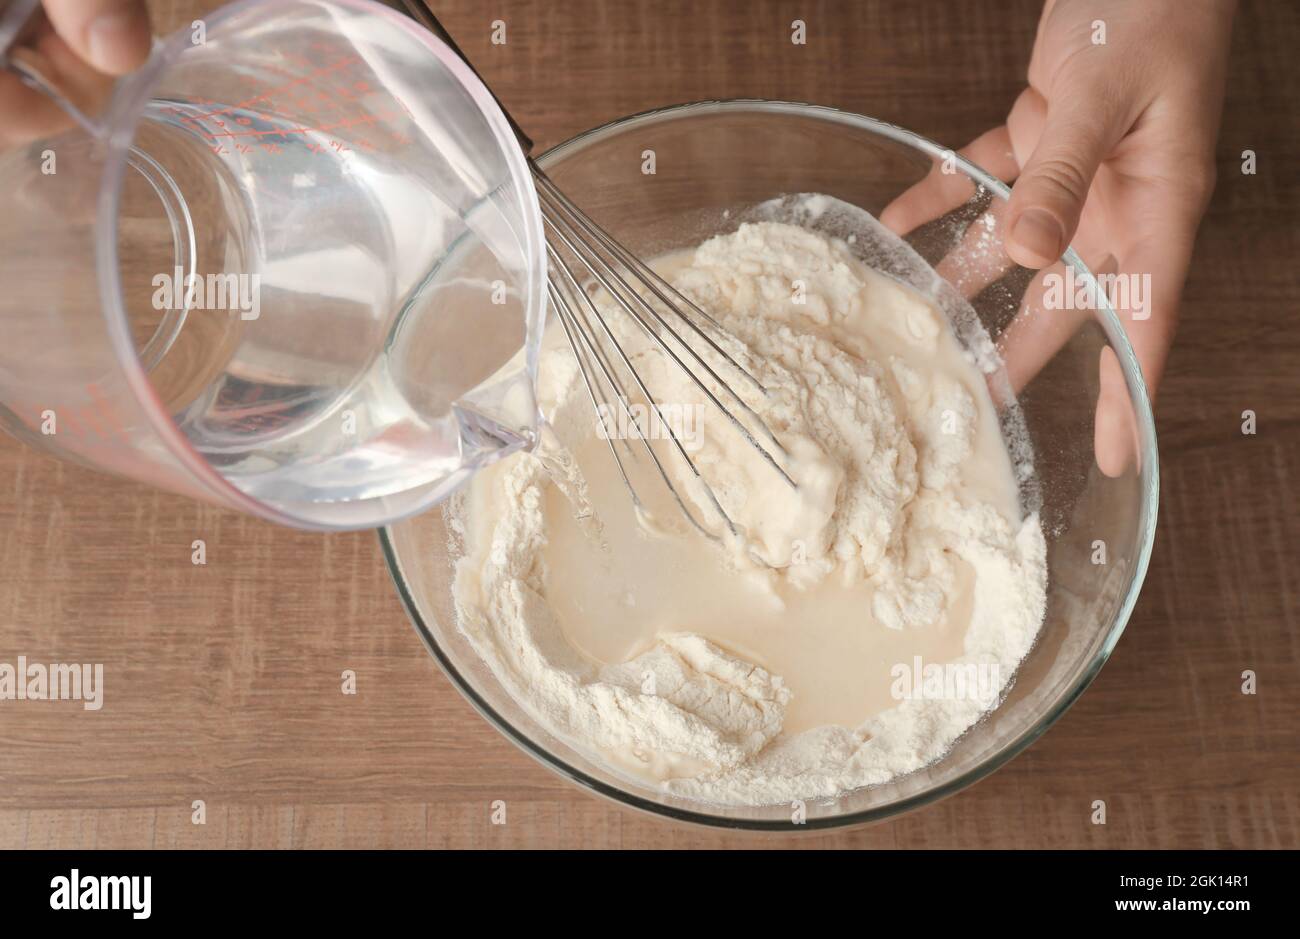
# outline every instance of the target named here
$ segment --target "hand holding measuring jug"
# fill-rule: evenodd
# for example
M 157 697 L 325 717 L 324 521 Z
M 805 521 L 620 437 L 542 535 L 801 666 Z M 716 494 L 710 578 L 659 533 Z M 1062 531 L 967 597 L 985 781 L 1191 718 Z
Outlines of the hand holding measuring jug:
M 141 65 L 149 54 L 151 38 L 149 21 L 143 0 L 43 0 L 44 15 L 28 26 L 20 42 L 26 53 L 36 58 L 42 73 L 48 75 L 59 87 L 81 90 L 84 96 L 102 97 L 111 86 L 111 78 L 125 74 Z M 0 71 L 0 125 L 5 145 L 39 138 L 68 125 L 69 117 L 47 97 L 24 85 L 16 74 Z

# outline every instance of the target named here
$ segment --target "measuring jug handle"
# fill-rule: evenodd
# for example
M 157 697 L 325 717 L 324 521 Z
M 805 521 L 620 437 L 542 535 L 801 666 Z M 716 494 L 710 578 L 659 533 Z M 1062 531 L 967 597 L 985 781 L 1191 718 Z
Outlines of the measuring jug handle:
M 450 35 L 440 23 L 425 0 L 403 0 L 407 14 L 432 32 L 457 55 L 481 82 L 501 110 L 516 136 L 525 154 L 530 153 L 534 146 L 532 140 L 510 114 L 488 84 L 482 78 L 467 57 L 460 49 Z

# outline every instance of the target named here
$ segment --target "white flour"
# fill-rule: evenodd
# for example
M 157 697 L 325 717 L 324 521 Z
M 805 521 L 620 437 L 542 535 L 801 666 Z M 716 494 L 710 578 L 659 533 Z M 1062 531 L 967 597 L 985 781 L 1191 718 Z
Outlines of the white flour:
M 863 266 L 845 243 L 794 225 L 760 221 L 664 264 L 663 270 L 738 340 L 726 346 L 769 392 L 744 395 L 788 451 L 782 462 L 799 487 L 788 486 L 724 420 L 705 419 L 697 464 L 745 538 L 729 555 L 693 535 L 650 536 L 621 520 L 617 500 L 601 500 L 613 477 L 612 461 L 592 431 L 589 405 L 568 346 L 549 335 L 543 358 L 542 404 L 571 448 L 516 456 L 480 475 L 452 514 L 467 543 L 456 572 L 455 596 L 461 627 L 501 683 L 551 730 L 647 784 L 711 803 L 758 804 L 825 798 L 913 771 L 939 758 L 994 702 L 1036 637 L 1045 606 L 1045 545 L 1036 515 L 1019 520 L 1014 476 L 982 378 L 928 301 Z M 900 695 L 896 667 L 914 659 L 991 668 L 996 680 L 982 693 Z M 703 400 L 661 357 L 626 338 L 657 397 L 674 403 Z

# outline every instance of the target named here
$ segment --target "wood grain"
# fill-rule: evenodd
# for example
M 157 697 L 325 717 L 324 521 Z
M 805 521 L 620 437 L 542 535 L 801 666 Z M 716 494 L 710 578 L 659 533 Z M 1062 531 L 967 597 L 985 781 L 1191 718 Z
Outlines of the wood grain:
M 287 531 L 55 462 L 7 438 L 0 449 L 0 659 L 105 663 L 105 707 L 92 713 L 75 703 L 0 702 L 0 847 L 687 847 L 792 845 L 798 847 L 1300 847 L 1297 716 L 1300 712 L 1300 485 L 1292 474 L 1300 455 L 1297 190 L 1300 11 L 1291 3 L 1244 2 L 1237 20 L 1217 194 L 1199 240 L 1179 337 L 1158 406 L 1164 493 L 1155 556 L 1138 608 L 1114 657 L 1080 703 L 1033 748 L 981 784 L 922 812 L 852 833 L 788 839 L 718 834 L 665 823 L 592 798 L 534 764 L 479 718 L 427 657 L 394 596 L 373 533 L 320 536 Z M 443 21 L 541 147 L 625 113 L 696 98 L 761 97 L 806 100 L 875 115 L 956 146 L 1001 120 L 1023 82 L 1038 3 L 860 2 L 612 3 L 443 0 Z M 160 30 L 181 27 L 214 3 L 159 0 L 152 5 Z M 808 22 L 808 46 L 788 43 L 789 21 Z M 359 673 L 359 695 L 338 693 L 343 668 Z M 488 43 L 491 19 L 507 20 L 508 44 Z M 1108 825 L 1089 824 L 1092 800 L 1108 801 Z M 1241 150 L 1257 151 L 1259 175 L 1240 174 Z M 1258 671 L 1259 695 L 1240 694 L 1240 673 Z M 1241 411 L 1259 413 L 1258 435 L 1241 436 Z M 207 541 L 208 565 L 190 564 L 191 540 Z M 490 824 L 491 801 L 506 800 L 507 825 Z M 205 800 L 206 825 L 190 823 L 192 801 Z

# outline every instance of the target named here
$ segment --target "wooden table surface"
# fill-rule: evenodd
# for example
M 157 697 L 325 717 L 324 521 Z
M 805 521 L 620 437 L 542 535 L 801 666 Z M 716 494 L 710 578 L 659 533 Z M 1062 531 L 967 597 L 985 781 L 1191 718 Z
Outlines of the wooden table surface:
M 534 763 L 477 716 L 426 654 L 398 603 L 372 532 L 319 536 L 286 530 L 60 463 L 4 437 L 0 457 L 0 661 L 104 662 L 105 706 L 95 713 L 74 702 L 0 702 L 0 847 L 672 846 L 1005 847 L 1295 847 L 1300 845 L 1300 632 L 1300 378 L 1297 187 L 1300 11 L 1293 3 L 1245 1 L 1236 22 L 1227 111 L 1219 146 L 1220 185 L 1199 240 L 1178 342 L 1158 404 L 1163 500 L 1153 564 L 1125 638 L 1093 687 L 1043 740 L 990 778 L 946 801 L 891 822 L 843 834 L 788 839 L 715 833 L 662 822 L 593 798 Z M 695 98 L 768 97 L 825 103 L 897 122 L 955 147 L 1001 120 L 1023 83 L 1038 2 L 646 2 L 441 0 L 445 24 L 542 147 L 620 115 Z M 216 4 L 199 0 L 158 0 L 153 7 L 159 29 L 175 29 Z M 789 43 L 789 22 L 808 22 L 807 46 Z M 507 21 L 507 45 L 489 44 L 490 21 Z M 358 695 L 340 694 L 341 670 L 357 671 Z M 1240 173 L 1241 150 L 1257 151 L 1258 175 Z M 1258 695 L 1241 694 L 1242 670 L 1258 672 Z M 1258 412 L 1258 434 L 1242 436 L 1242 410 Z M 191 564 L 191 541 L 207 541 L 207 566 Z M 507 825 L 490 824 L 492 801 L 506 800 Z M 1107 825 L 1091 824 L 1091 804 L 1107 802 Z M 206 824 L 191 823 L 193 801 L 205 801 Z

